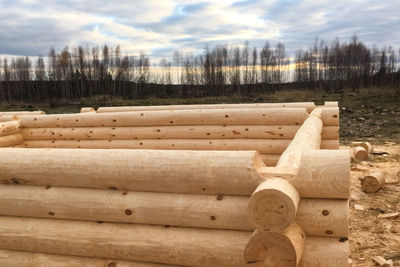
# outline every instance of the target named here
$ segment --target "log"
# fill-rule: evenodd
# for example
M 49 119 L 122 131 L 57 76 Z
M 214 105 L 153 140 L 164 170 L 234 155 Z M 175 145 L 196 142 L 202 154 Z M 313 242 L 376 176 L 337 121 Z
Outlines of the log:
M 320 149 L 327 149 L 338 150 L 339 148 L 339 139 L 323 139 L 325 140 L 321 140 L 321 142 Z
M 280 154 L 260 154 L 261 159 L 262 159 L 265 164 L 265 165 L 270 166 L 275 166 L 277 163 L 280 157 Z
M 348 150 L 316 150 L 314 151 L 308 151 L 303 153 L 302 159 L 299 170 L 296 176 L 289 181 L 296 189 L 302 198 L 329 198 L 348 199 L 350 192 L 350 155 Z
M 7 122 L 11 121 L 16 120 L 19 118 L 15 115 L 0 115 L 0 123 L 3 122 Z
M 0 216 L 0 249 L 6 249 L 76 256 L 108 258 L 193 266 L 243 266 L 243 255 L 245 246 L 251 235 L 251 232 L 243 231 L 219 230 L 156 226 L 133 224 L 124 224 L 104 223 L 64 220 L 56 220 L 8 217 Z
M 90 189 L 46 186 L 19 185 L 0 185 L 0 215 L 9 216 L 44 218 L 97 221 L 144 224 L 178 226 L 201 228 L 206 228 L 240 230 L 255 230 L 246 217 L 246 211 L 249 198 L 242 196 L 181 194 Z M 301 199 L 298 209 L 296 221 L 308 235 L 346 237 L 348 226 L 348 209 L 347 200 L 315 199 Z
M 45 112 L 40 110 L 38 111 L 14 111 L 0 112 L 1 117 L 3 115 L 41 115 L 45 114 Z
M 307 236 L 307 238 L 301 261 L 300 260 L 299 267 L 305 267 L 318 266 L 329 267 L 348 266 L 348 262 L 349 250 L 348 243 L 345 239 L 333 238 L 321 237 Z
M 82 109 L 81 107 L 80 113 L 92 112 L 96 112 L 94 108 L 92 107 L 83 107 Z
M 385 177 L 383 173 L 381 172 L 374 172 L 364 176 L 361 180 L 361 186 L 362 190 L 368 193 L 374 193 L 378 191 L 384 185 L 385 181 Z
M 18 145 L 23 143 L 24 142 L 22 134 L 11 134 L 13 135 L 1 136 L 0 139 L 0 147 L 6 147 Z
M 307 235 L 333 237 L 348 237 L 349 219 L 349 205 L 348 200 L 322 199 L 306 199 L 301 199 L 297 210 L 296 223 L 300 225 Z
M 248 197 L 242 196 L 208 195 L 181 194 L 107 190 L 43 186 L 13 185 L 0 185 L 0 215 L 45 218 L 112 222 L 145 224 L 179 226 L 199 228 L 229 229 L 238 230 L 254 230 L 247 221 L 246 212 Z
M 297 224 L 293 223 L 282 232 L 267 232 L 256 230 L 252 235 L 245 248 L 244 257 L 246 266 L 260 266 L 289 267 L 291 266 L 296 267 L 301 258 L 306 241 L 306 237 L 304 231 Z
M 177 267 L 177 265 L 170 265 L 151 263 L 138 262 L 96 258 L 82 257 L 62 255 L 39 253 L 20 251 L 16 251 L 0 249 L 0 266 L 15 267 L 22 267 L 20 266 L 29 267 L 45 266 L 54 267 L 80 267 L 84 266 L 97 267 L 169 267 Z
M 296 216 L 297 208 L 300 198 L 299 194 L 295 188 L 284 179 L 272 177 L 268 179 L 259 186 L 250 198 L 247 211 L 249 219 L 253 226 L 257 229 L 265 231 L 281 231 L 293 222 Z M 287 148 L 280 157 L 276 167 L 290 173 L 296 173 L 299 167 L 304 152 L 320 148 L 322 127 L 321 114 L 322 110 L 316 107 L 297 132 L 294 138 Z
M 210 104 L 188 105 L 171 105 L 149 106 L 129 106 L 107 107 L 99 107 L 97 111 L 98 113 L 121 112 L 139 111 L 162 110 L 176 110 L 199 109 L 233 109 L 240 108 L 238 109 L 249 108 L 306 108 L 309 114 L 315 107 L 314 102 L 290 102 L 288 103 L 255 103 L 247 104 L 249 103 L 239 104 Z
M 339 126 L 339 108 L 337 107 L 323 107 L 322 110 L 321 118 L 324 126 Z
M 37 128 L 44 127 L 48 128 L 57 127 L 106 127 L 129 126 L 149 126 L 202 125 L 301 125 L 308 115 L 306 109 L 302 108 L 259 108 L 255 109 L 210 109 L 159 111 L 143 111 L 93 114 L 89 113 L 71 114 L 59 114 L 39 116 L 31 115 L 25 115 L 19 116 L 22 126 L 26 128 Z
M 166 150 L 150 150 L 102 149 L 95 150 L 89 149 L 38 149 L 16 148 L 2 148 L 0 152 L 0 181 L 4 183 L 17 183 L 22 184 L 62 186 L 69 187 L 129 190 L 139 191 L 204 194 L 245 195 L 250 196 L 256 188 L 264 179 L 258 174 L 257 170 L 265 166 L 257 152 L 251 151 L 188 151 Z
M 364 148 L 360 146 L 358 146 L 351 149 L 353 150 L 353 154 L 354 158 L 358 161 L 361 161 L 368 160 L 369 156 L 367 150 Z
M 282 154 L 277 164 L 277 167 L 281 168 L 297 170 L 299 167 L 303 152 L 318 149 L 321 145 L 321 138 L 322 124 L 321 115 L 322 109 L 316 107 L 297 132 L 295 136 L 292 141 L 287 148 Z
M 366 150 L 368 154 L 371 152 L 372 148 L 371 144 L 368 142 L 352 142 L 351 145 L 353 147 L 362 147 Z
M 295 219 L 300 198 L 299 194 L 296 189 L 285 180 L 280 178 L 270 178 L 259 185 L 249 200 L 247 210 L 247 216 L 252 226 L 259 230 L 266 231 L 282 231 L 290 225 Z
M 338 101 L 325 101 L 324 106 L 327 107 L 338 107 L 339 105 L 338 106 Z
M 21 133 L 22 129 L 22 128 L 19 121 L 12 121 L 8 122 L 0 123 L 0 137 L 14 134 Z
M 285 150 L 291 141 L 290 139 L 160 139 L 139 139 L 135 140 L 32 140 L 24 142 L 25 147 L 30 148 L 80 148 L 103 149 L 110 149 L 114 148 L 125 149 L 149 149 L 172 150 L 254 150 L 260 153 L 267 154 L 280 154 Z
M 87 127 L 65 128 L 24 128 L 23 133 L 25 140 L 117 140 L 142 139 L 292 139 L 300 126 L 279 126 L 247 125 L 240 126 L 206 125 L 196 125 L 194 126 L 179 126 L 125 127 Z M 336 129 L 326 129 L 325 134 L 326 136 L 334 138 Z
M 325 126 L 322 128 L 321 137 L 323 139 L 339 139 L 339 126 Z

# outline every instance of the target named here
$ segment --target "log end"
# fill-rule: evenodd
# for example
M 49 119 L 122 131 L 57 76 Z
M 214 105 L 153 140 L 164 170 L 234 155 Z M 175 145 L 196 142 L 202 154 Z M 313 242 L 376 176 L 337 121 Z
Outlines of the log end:
M 354 158 L 359 161 L 369 160 L 368 159 L 368 151 L 364 148 L 360 146 L 358 146 L 354 148 L 353 151 Z
M 361 184 L 362 190 L 368 193 L 374 193 L 378 191 L 381 188 L 385 181 L 383 174 L 384 173 L 374 172 L 376 173 L 372 173 L 366 176 L 361 180 Z
M 278 231 L 282 230 L 292 223 L 295 218 L 300 197 L 296 189 L 285 180 L 281 178 L 270 178 L 259 185 L 251 197 L 248 204 L 247 211 L 250 222 L 255 228 L 266 231 L 270 230 L 274 231 Z
M 295 227 L 289 227 L 290 229 L 282 233 L 275 232 L 255 231 L 250 238 L 250 239 L 246 246 L 244 258 L 246 266 L 253 267 L 257 266 L 270 267 L 284 267 L 297 266 L 301 256 L 305 243 L 305 233 L 296 224 Z

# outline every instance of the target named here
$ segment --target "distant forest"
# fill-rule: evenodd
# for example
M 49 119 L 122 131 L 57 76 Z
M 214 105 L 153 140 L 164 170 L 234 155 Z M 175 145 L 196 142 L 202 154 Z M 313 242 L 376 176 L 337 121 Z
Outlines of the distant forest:
M 248 43 L 232 46 L 222 45 L 211 48 L 206 47 L 201 55 L 186 54 L 176 51 L 172 56 L 170 61 L 163 59 L 157 64 L 151 64 L 149 57 L 142 53 L 137 56 L 123 55 L 120 47 L 96 47 L 80 46 L 73 48 L 66 48 L 59 52 L 51 48 L 47 57 L 39 57 L 32 62 L 31 57 L 17 57 L 0 59 L 0 102 L 19 102 L 34 103 L 46 100 L 63 100 L 92 97 L 101 95 L 116 96 L 128 99 L 156 97 L 160 98 L 183 97 L 228 96 L 232 95 L 247 96 L 259 93 L 265 93 L 288 89 L 320 90 L 328 93 L 349 90 L 357 93 L 359 88 L 370 87 L 392 87 L 400 90 L 400 53 L 389 47 L 382 48 L 368 47 L 355 36 L 348 42 L 342 42 L 337 39 L 330 44 L 318 39 L 307 50 L 299 50 L 291 61 L 283 43 L 280 42 L 272 48 L 267 41 L 261 49 L 249 47 Z

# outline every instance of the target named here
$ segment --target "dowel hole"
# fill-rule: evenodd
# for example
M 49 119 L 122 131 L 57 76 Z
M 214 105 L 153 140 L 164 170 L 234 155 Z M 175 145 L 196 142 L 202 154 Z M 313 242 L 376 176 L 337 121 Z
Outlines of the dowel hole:
M 173 122 L 174 121 L 170 121 L 171 125 Z
M 116 122 L 118 120 L 114 119 L 113 118 L 113 122 Z
M 207 135 L 210 135 L 210 133 L 207 133 Z
M 248 127 L 247 129 L 246 127 L 245 131 L 249 131 Z
M 143 112 L 142 114 L 141 112 L 141 116 L 144 116 Z
M 339 240 L 339 242 L 344 242 L 348 240 L 348 238 L 346 237 L 341 237 Z
M 165 228 L 170 228 L 170 225 L 164 225 Z
M 98 224 L 100 224 L 104 223 L 104 221 L 97 221 Z
M 327 210 L 323 210 L 322 213 L 323 216 L 328 216 L 329 215 L 329 211 Z
M 76 119 L 76 122 L 79 122 L 79 119 Z
M 143 143 L 141 142 L 138 144 L 143 145 Z
M 160 132 L 160 129 L 157 129 L 157 132 Z
M 91 135 L 93 132 L 94 131 L 90 131 Z
M 264 117 L 267 115 L 263 114 L 261 115 Z
M 125 191 L 121 194 L 126 195 L 129 193 Z
M 303 233 L 301 233 L 302 240 L 303 239 L 305 238 Z
M 44 188 L 46 189 L 50 189 L 51 187 L 52 186 L 48 185 Z
M 333 114 L 333 118 L 337 118 L 339 116 L 335 114 L 334 116 Z
M 211 221 L 212 220 L 216 220 L 216 217 L 214 216 L 210 216 Z
M 117 266 L 116 263 L 112 262 L 108 264 L 107 267 L 116 267 Z
M 107 188 L 110 190 L 116 190 L 118 189 L 114 186 L 111 186 Z
M 225 115 L 225 118 L 228 118 L 229 116 L 230 115 Z
M 34 121 L 37 121 L 37 118 L 34 118 Z
M 128 216 L 132 215 L 132 210 L 128 209 L 126 209 L 125 212 L 126 215 Z
M 326 230 L 325 233 L 327 235 L 331 235 L 334 233 L 330 230 Z
M 280 208 L 283 209 L 285 207 L 282 205 L 280 205 Z
M 51 216 L 54 216 L 55 214 L 55 213 L 50 211 L 48 214 Z
M 224 196 L 222 195 L 217 195 L 217 198 L 215 198 L 219 201 L 223 200 L 224 198 Z
M 113 127 L 112 126 L 112 130 L 115 130 L 117 128 Z
M 207 190 L 205 189 L 207 188 L 202 188 L 203 191 Z

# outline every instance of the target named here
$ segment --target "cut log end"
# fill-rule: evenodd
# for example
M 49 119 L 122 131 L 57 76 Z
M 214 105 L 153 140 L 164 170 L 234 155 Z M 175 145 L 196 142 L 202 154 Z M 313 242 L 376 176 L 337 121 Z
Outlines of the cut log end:
M 273 230 L 277 231 L 282 230 L 291 224 L 295 218 L 300 197 L 296 189 L 285 180 L 280 178 L 271 178 L 260 184 L 251 197 L 249 201 L 247 211 L 250 222 L 256 229 L 265 230 L 263 231 Z
M 368 193 L 374 193 L 378 191 L 383 185 L 385 183 L 385 179 L 383 173 L 379 172 L 375 172 L 366 176 L 361 180 L 361 184 L 362 190 Z
M 361 161 L 368 160 L 368 151 L 364 148 L 360 146 L 358 146 L 353 148 L 353 153 L 354 157 L 357 161 Z
M 305 242 L 305 235 L 302 229 L 298 225 L 294 224 L 281 233 L 273 232 L 255 231 L 246 246 L 245 251 L 245 265 L 251 267 L 257 266 L 270 267 L 284 267 L 297 266 L 298 263 L 301 257 Z

